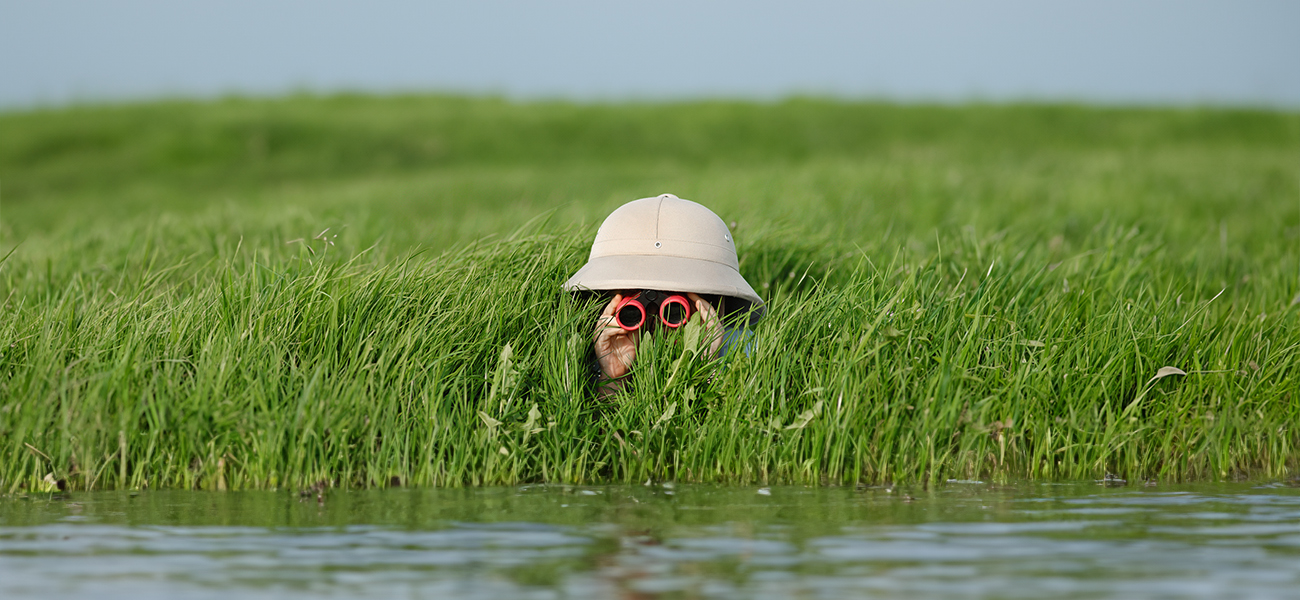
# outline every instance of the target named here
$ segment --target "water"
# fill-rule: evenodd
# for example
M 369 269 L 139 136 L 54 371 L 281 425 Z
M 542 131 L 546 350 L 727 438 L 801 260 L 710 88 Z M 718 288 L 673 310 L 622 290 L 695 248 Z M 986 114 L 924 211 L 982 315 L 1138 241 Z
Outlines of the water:
M 664 486 L 565 487 L 543 486 L 457 490 L 411 489 L 325 493 L 323 501 L 286 492 L 190 492 L 86 493 L 0 497 L 0 598 L 224 598 L 228 597 L 651 598 L 919 598 L 1129 598 L 1275 598 L 1300 596 L 1300 488 L 1279 484 L 1106 487 L 1090 483 L 996 485 L 954 481 L 938 489 Z

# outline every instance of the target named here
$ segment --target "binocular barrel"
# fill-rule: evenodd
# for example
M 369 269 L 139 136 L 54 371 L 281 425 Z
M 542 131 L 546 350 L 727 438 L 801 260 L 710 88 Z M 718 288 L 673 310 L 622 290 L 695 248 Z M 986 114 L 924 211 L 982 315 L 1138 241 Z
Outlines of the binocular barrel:
M 646 323 L 647 309 L 653 310 L 657 307 L 660 321 L 669 328 L 678 328 L 688 320 L 691 314 L 690 304 L 686 298 L 680 295 L 673 295 L 660 299 L 645 298 L 650 302 L 642 302 L 641 294 L 624 298 L 615 309 L 616 320 L 621 328 L 630 331 L 638 330 Z

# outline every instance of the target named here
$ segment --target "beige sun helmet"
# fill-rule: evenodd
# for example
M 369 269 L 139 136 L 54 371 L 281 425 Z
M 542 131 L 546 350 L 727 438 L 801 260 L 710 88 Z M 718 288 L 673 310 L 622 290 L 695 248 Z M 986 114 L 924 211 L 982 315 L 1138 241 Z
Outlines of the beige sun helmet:
M 757 321 L 765 311 L 762 300 L 740 273 L 734 241 L 726 224 L 714 213 L 703 205 L 668 194 L 628 202 L 612 212 L 598 229 L 587 263 L 563 285 L 567 291 L 637 289 L 718 294 L 746 301 L 752 309 L 751 322 Z

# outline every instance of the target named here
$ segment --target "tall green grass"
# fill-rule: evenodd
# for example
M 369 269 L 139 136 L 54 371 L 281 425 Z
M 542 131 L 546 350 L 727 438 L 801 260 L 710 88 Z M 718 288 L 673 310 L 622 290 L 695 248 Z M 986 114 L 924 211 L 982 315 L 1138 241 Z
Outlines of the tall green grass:
M 0 116 L 0 249 L 9 255 L 0 269 L 0 489 L 42 488 L 60 480 L 75 488 L 196 487 L 226 489 L 336 485 L 485 485 L 532 481 L 688 481 L 845 483 L 988 477 L 1205 479 L 1288 476 L 1300 467 L 1297 293 L 1300 289 L 1300 118 L 1293 114 L 1218 110 L 1140 110 L 1045 106 L 914 107 L 819 102 L 622 105 L 513 104 L 483 99 L 342 97 L 93 107 Z M 743 273 L 770 303 L 749 350 L 723 364 L 703 360 L 683 331 L 645 340 L 628 394 L 598 401 L 585 379 L 595 305 L 557 289 L 584 260 L 596 223 L 621 202 L 667 190 L 703 202 L 734 224 Z M 1187 374 L 1155 378 L 1168 365 Z

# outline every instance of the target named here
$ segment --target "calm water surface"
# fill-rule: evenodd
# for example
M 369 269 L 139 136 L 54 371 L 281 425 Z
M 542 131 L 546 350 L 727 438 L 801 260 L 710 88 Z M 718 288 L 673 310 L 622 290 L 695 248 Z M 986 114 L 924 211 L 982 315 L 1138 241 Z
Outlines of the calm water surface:
M 994 485 L 976 482 L 951 482 L 937 489 L 661 486 L 542 486 L 457 490 L 411 489 L 326 493 L 322 502 L 287 492 L 197 492 L 83 493 L 0 497 L 0 598 L 162 598 L 251 597 L 634 598 L 1057 597 L 1300 598 L 1300 489 L 1283 484 L 1105 487 L 1089 483 Z

